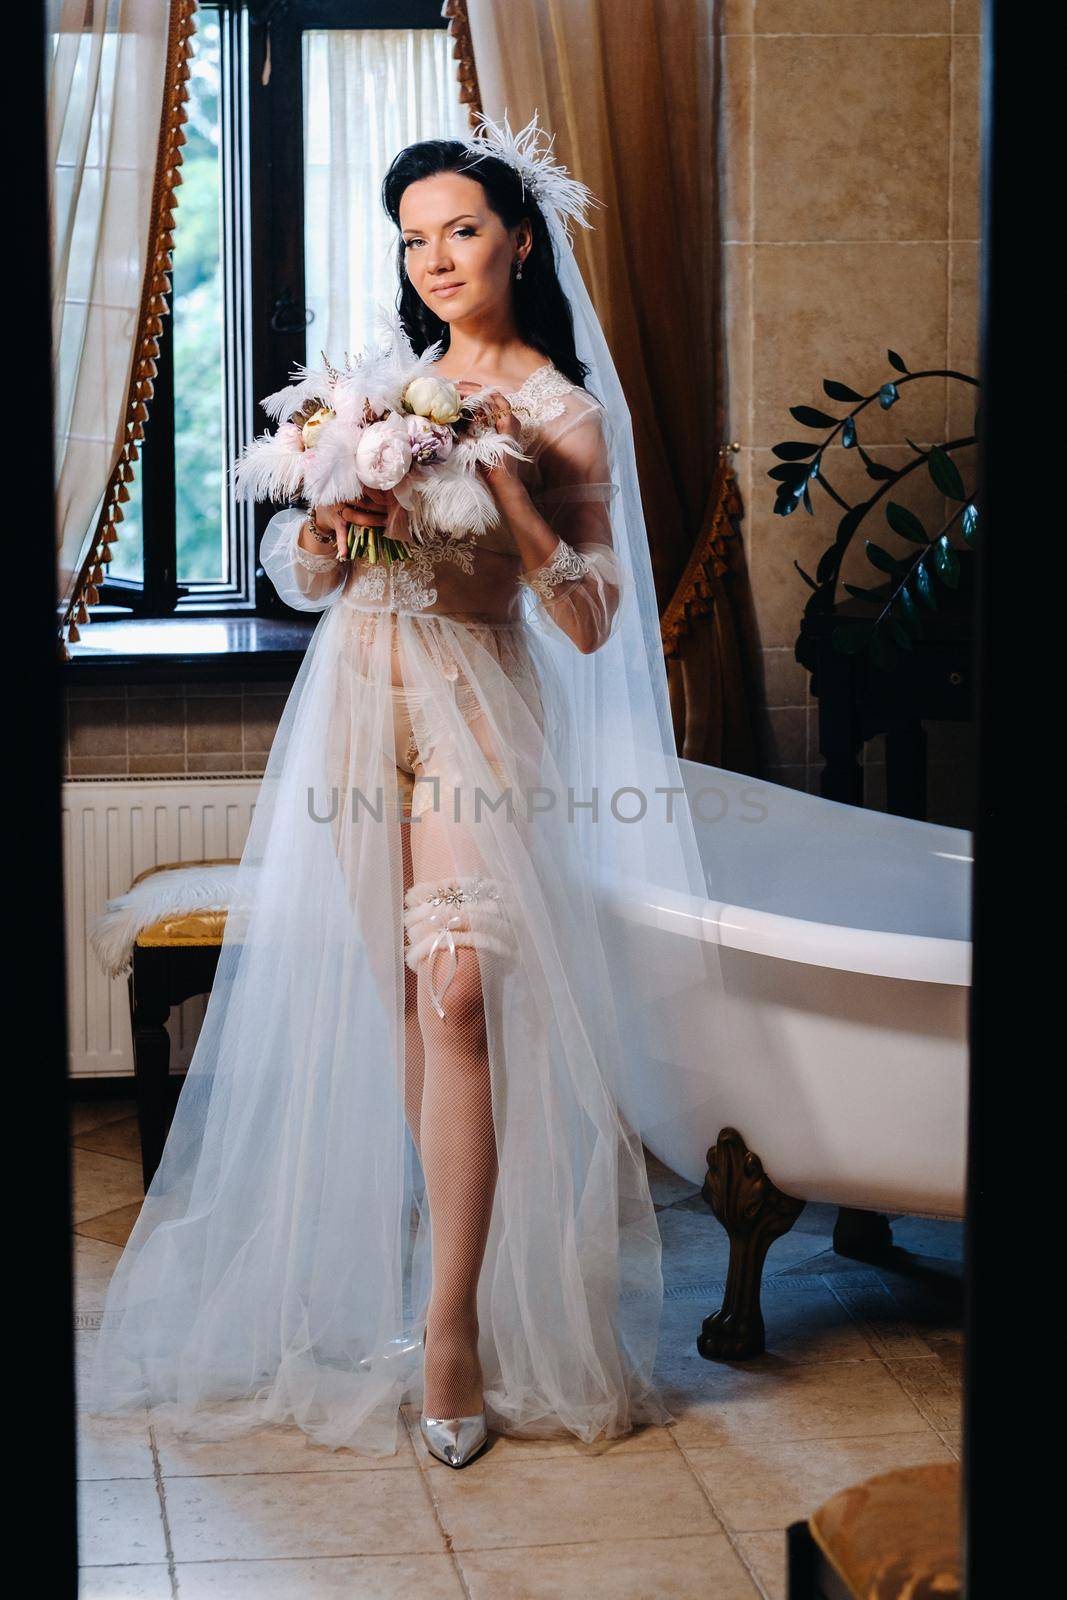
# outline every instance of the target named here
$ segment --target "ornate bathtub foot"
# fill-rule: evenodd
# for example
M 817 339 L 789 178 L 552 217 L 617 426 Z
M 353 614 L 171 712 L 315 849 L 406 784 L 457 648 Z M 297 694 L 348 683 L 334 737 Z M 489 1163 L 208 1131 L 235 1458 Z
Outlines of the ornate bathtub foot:
M 765 1349 L 764 1325 L 760 1305 L 761 1275 L 769 1245 L 790 1230 L 806 1203 L 781 1192 L 765 1174 L 760 1158 L 748 1149 L 739 1131 L 729 1127 L 721 1129 L 716 1145 L 707 1151 L 708 1171 L 701 1192 L 730 1237 L 730 1256 L 725 1294 L 720 1310 L 704 1320 L 696 1348 L 704 1359 L 736 1360 L 757 1356 Z
M 832 1245 L 835 1252 L 851 1258 L 876 1261 L 892 1253 L 893 1245 L 891 1226 L 886 1215 L 842 1206 L 838 1211 L 833 1233 Z

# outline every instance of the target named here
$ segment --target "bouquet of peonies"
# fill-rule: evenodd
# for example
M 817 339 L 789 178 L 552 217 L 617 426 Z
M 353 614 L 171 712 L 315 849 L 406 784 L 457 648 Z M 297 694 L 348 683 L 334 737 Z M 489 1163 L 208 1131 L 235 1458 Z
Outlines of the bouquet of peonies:
M 505 455 L 528 460 L 512 437 L 498 432 L 486 418 L 477 393 L 462 400 L 454 384 L 427 370 L 441 353 L 441 340 L 416 357 L 397 314 L 383 313 L 378 320 L 387 340 L 338 371 L 323 354 L 323 368 L 296 366 L 291 384 L 260 402 L 267 415 L 280 423 L 275 433 L 262 435 L 249 443 L 233 466 L 235 492 L 244 499 L 286 501 L 301 497 L 311 506 L 359 500 L 367 489 L 390 490 L 407 513 L 407 536 L 417 545 L 434 538 L 485 534 L 500 521 L 493 495 L 476 468 L 497 466 Z M 375 528 L 351 528 L 348 554 L 373 561 L 403 559 L 408 547 Z

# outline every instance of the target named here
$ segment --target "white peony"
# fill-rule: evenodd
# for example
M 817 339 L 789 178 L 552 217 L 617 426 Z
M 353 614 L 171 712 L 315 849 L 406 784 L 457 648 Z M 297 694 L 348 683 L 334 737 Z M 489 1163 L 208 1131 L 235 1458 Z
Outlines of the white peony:
M 304 448 L 314 448 L 316 443 L 319 430 L 334 417 L 335 413 L 332 409 L 326 406 L 320 406 L 308 417 L 301 430 Z
M 429 375 L 412 380 L 404 390 L 403 403 L 415 415 L 425 417 L 438 424 L 449 425 L 457 421 L 461 414 L 461 397 L 454 383 L 447 379 Z

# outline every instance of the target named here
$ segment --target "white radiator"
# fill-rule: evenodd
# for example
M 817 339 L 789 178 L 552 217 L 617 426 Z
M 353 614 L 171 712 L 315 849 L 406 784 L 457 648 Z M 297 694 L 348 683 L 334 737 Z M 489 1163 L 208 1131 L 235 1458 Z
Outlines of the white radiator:
M 260 784 L 260 778 L 224 775 L 182 777 L 66 779 L 62 788 L 69 1055 L 69 1075 L 76 1078 L 133 1074 L 127 978 L 109 979 L 101 970 L 87 938 L 89 929 L 109 898 L 125 893 L 138 873 L 151 866 L 210 858 L 241 857 Z M 206 1005 L 206 997 L 194 997 L 173 1011 L 169 1024 L 172 1069 L 187 1067 Z

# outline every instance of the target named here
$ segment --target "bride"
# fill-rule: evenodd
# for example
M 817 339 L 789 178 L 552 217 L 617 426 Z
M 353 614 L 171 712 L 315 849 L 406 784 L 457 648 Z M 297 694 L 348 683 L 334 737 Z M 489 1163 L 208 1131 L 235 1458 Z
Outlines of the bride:
M 377 1455 L 395 1451 L 402 1403 L 421 1401 L 420 1433 L 433 1454 L 457 1468 L 477 1457 L 493 1430 L 533 1438 L 568 1432 L 588 1442 L 671 1420 L 652 1381 L 662 1289 L 659 1237 L 637 1127 L 621 1106 L 656 1108 L 646 1019 L 630 1014 L 624 949 L 605 910 L 604 888 L 633 877 L 667 894 L 703 883 L 678 777 L 629 419 L 614 368 L 573 257 L 564 216 L 581 221 L 591 196 L 539 144 L 536 117 L 518 136 L 484 118 L 471 139 L 418 142 L 397 155 L 384 179 L 383 202 L 398 231 L 399 329 L 415 355 L 438 347 L 427 372 L 480 399 L 485 419 L 521 448 L 484 474 L 500 516 L 488 535 L 405 542 L 406 514 L 391 493 L 271 519 L 260 559 L 282 599 L 321 616 L 280 721 L 240 867 L 214 987 L 162 1160 L 110 1285 L 91 1383 L 94 1410 L 150 1405 L 184 1432 L 217 1438 L 271 1423 L 295 1423 L 315 1441 Z M 393 565 L 346 558 L 350 523 L 384 526 L 409 552 Z

